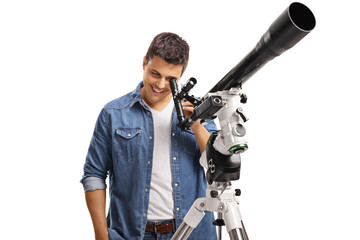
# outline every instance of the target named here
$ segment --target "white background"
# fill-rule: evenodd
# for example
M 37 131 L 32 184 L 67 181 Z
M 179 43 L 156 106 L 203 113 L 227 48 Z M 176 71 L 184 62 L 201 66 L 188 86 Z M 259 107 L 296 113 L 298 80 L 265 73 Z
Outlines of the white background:
M 190 77 L 196 77 L 199 83 L 191 93 L 201 97 L 212 87 L 253 48 L 267 28 L 291 2 L 282 0 L 270 1 L 261 0 L 245 1 L 92 1 L 64 0 L 60 1 L 0 1 L 0 107 L 1 112 L 0 137 L 1 183 L 0 214 L 1 222 L 0 239 L 93 239 L 92 224 L 85 204 L 82 186 L 79 182 L 85 157 L 97 116 L 105 103 L 132 90 L 142 78 L 142 59 L 152 38 L 158 33 L 165 31 L 175 32 L 187 40 L 191 48 L 189 66 L 182 79 L 182 84 Z M 314 13 L 317 19 L 317 27 L 296 46 L 270 62 L 250 79 L 243 88 L 250 99 L 244 110 L 250 119 L 247 125 L 249 149 L 243 156 L 241 179 L 234 184 L 241 188 L 240 207 L 250 239 L 298 240 L 339 239 L 360 240 L 359 146 L 360 124 L 359 108 L 360 96 L 358 65 L 359 48 L 358 13 L 354 1 L 326 1 L 314 0 L 304 2 Z

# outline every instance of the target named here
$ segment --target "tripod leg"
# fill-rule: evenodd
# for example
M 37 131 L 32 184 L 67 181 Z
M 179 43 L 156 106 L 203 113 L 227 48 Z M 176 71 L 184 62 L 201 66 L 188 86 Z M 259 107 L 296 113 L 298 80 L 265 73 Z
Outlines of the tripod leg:
M 218 240 L 222 240 L 222 227 L 220 224 L 218 227 Z M 218 212 L 218 219 L 222 219 L 222 213 Z
M 249 240 L 249 239 L 244 226 L 242 221 L 241 220 L 242 226 L 242 228 L 237 228 L 230 231 L 229 230 L 229 235 L 231 240 Z
M 225 224 L 231 240 L 249 240 L 241 217 L 240 211 L 238 208 L 237 203 L 233 202 L 228 202 L 227 205 L 227 210 L 224 214 L 224 218 Z
M 171 239 L 172 240 L 186 240 L 192 232 L 200 222 L 204 216 L 205 215 L 204 210 L 201 210 L 201 206 L 205 206 L 204 205 L 205 198 L 198 198 L 193 204 L 185 216 L 183 221 Z

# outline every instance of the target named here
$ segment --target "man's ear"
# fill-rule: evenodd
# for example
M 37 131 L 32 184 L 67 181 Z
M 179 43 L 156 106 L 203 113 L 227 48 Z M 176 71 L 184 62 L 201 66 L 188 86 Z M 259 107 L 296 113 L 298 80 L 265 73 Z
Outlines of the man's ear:
M 143 70 L 145 70 L 145 67 L 147 64 L 146 56 L 144 56 L 143 61 Z

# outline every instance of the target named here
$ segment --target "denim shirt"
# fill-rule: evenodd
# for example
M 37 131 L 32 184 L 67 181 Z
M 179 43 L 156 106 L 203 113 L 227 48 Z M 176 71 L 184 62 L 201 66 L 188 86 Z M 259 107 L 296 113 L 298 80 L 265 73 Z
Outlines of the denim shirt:
M 81 182 L 88 177 L 97 177 L 105 180 L 109 174 L 109 190 L 110 200 L 107 218 L 110 240 L 131 239 L 143 239 L 147 218 L 153 157 L 154 132 L 152 114 L 141 98 L 140 90 L 143 85 L 141 81 L 135 90 L 105 105 L 100 114 L 97 121 L 84 166 L 84 174 Z M 206 182 L 204 171 L 199 163 L 200 153 L 194 134 L 182 131 L 176 126 L 178 122 L 175 109 L 172 113 L 171 147 L 171 165 L 174 207 L 175 223 L 178 228 L 187 212 L 197 198 L 205 196 Z M 217 239 L 215 228 L 212 224 L 213 216 L 212 212 L 207 212 L 197 228 L 193 231 L 188 239 L 205 240 Z M 211 133 L 216 130 L 216 126 L 212 120 L 204 127 Z

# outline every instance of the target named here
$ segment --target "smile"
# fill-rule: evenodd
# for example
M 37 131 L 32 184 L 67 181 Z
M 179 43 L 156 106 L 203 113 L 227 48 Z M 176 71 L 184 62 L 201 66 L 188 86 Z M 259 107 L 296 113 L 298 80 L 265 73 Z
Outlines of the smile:
M 162 93 L 166 91 L 164 90 L 160 90 L 156 89 L 152 86 L 151 86 L 153 91 L 156 93 Z

